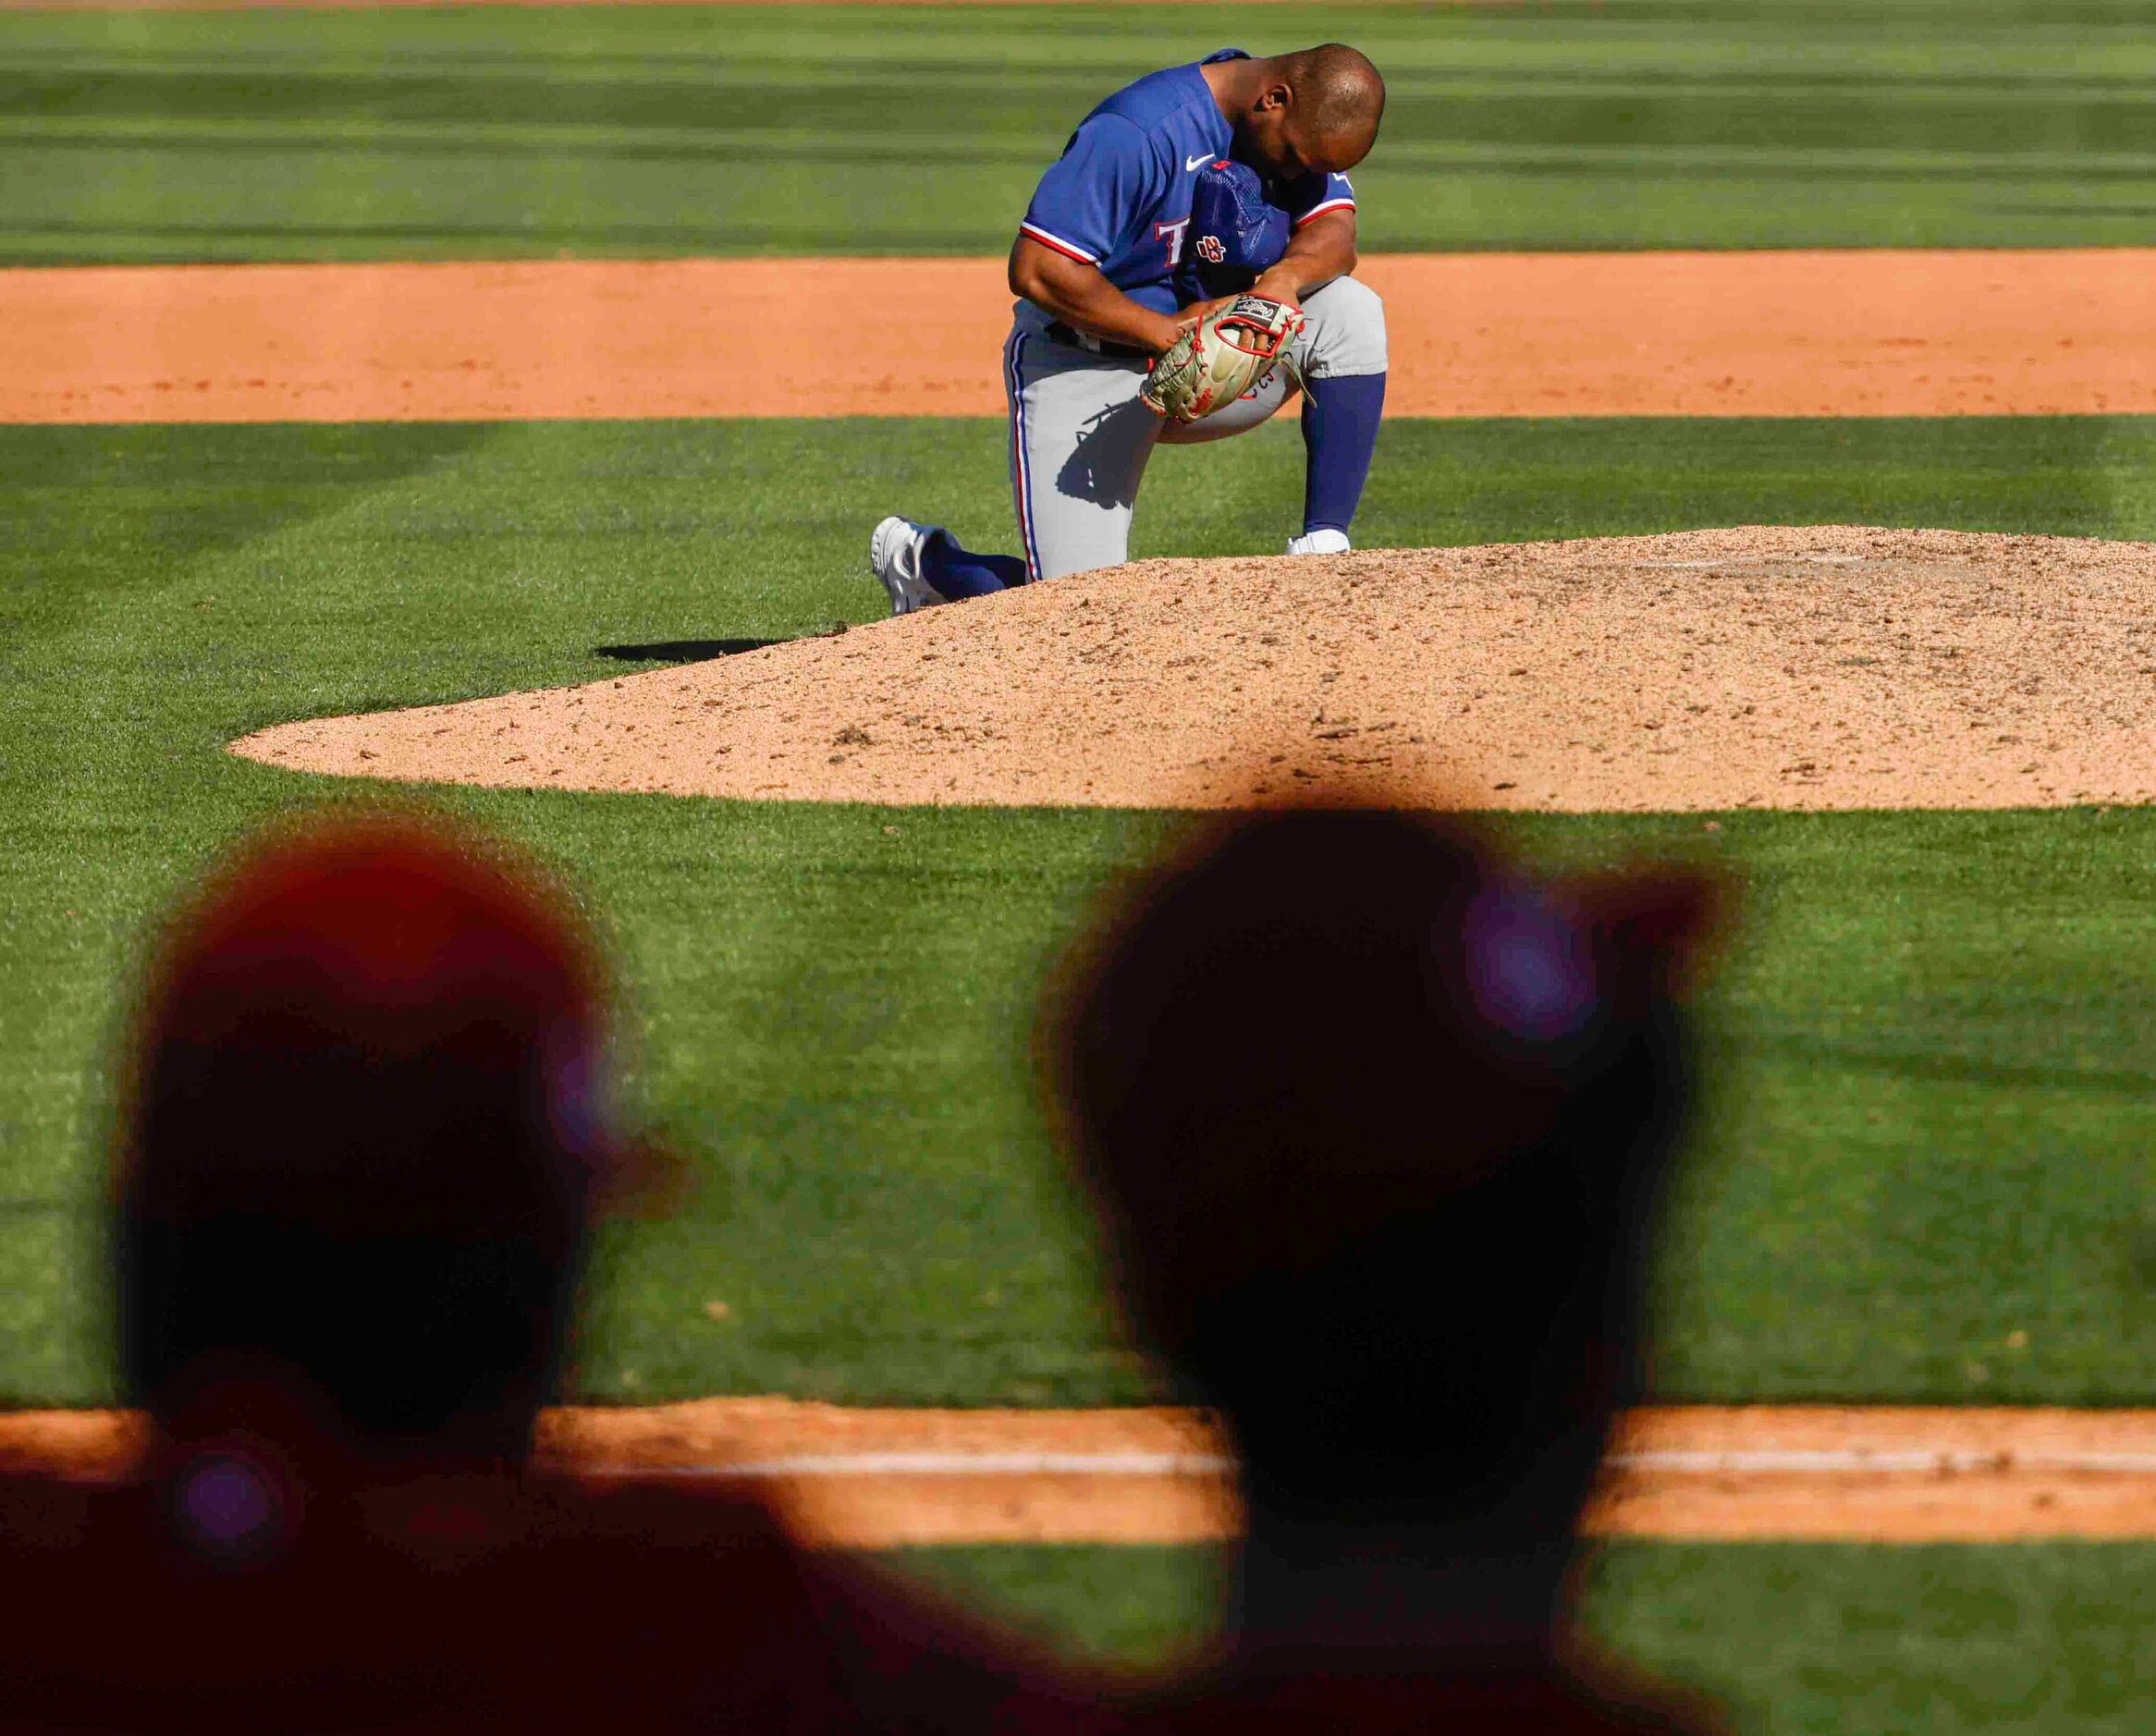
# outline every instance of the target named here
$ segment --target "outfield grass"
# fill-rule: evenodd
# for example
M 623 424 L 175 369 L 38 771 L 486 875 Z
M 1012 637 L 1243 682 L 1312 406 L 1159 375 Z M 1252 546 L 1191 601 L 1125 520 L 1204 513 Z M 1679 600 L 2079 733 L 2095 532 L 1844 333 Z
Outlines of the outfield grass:
M 99 1138 L 116 991 L 142 928 L 215 844 L 260 814 L 352 789 L 227 758 L 224 740 L 273 719 L 460 697 L 652 666 L 633 650 L 660 642 L 782 638 L 882 612 L 860 563 L 866 523 L 888 507 L 943 511 L 986 540 L 1008 515 L 995 423 L 864 422 L 0 430 L 0 975 L 13 991 L 0 1008 L 0 1396 L 75 1403 L 112 1397 L 98 1271 Z M 1046 1403 L 1129 1400 L 1150 1389 L 1105 1316 L 1084 1227 L 1044 1146 L 1023 1080 L 1023 1045 L 1040 965 L 1104 877 L 1158 843 L 1166 816 L 1081 812 L 928 812 L 466 790 L 444 800 L 562 862 L 614 935 L 632 1001 L 627 1094 L 632 1117 L 681 1149 L 703 1188 L 677 1218 L 613 1227 L 590 1305 L 578 1389 L 608 1400 L 770 1389 L 852 1400 Z M 2148 1093 L 2156 1077 L 2156 813 L 1729 816 L 1717 835 L 1683 817 L 1535 817 L 1512 829 L 1545 857 L 1610 861 L 1638 850 L 1710 853 L 1750 881 L 1749 912 L 1710 1001 L 1721 1064 L 1707 1134 L 1673 1224 L 1657 1380 L 1665 1397 L 2148 1400 L 2156 1396 L 2156 1213 L 2146 1204 Z M 1758 521 L 1850 520 L 2156 537 L 2156 419 L 1893 422 L 1404 422 L 1391 427 L 1362 529 L 1370 543 L 1452 543 Z M 1168 450 L 1142 520 L 1142 549 L 1227 554 L 1277 546 L 1300 460 L 1292 428 L 1243 442 L 1234 466 Z
M 1810 1545 L 1713 1547 L 1627 1543 L 1606 1547 L 1596 1561 L 1583 1614 L 1589 1633 L 1649 1670 L 1705 1691 L 1727 1707 L 1738 1730 L 1895 1736 L 1907 1730 L 2090 1732 L 2146 1728 L 2156 1628 L 2156 1547 L 2139 1544 L 1901 1547 Z M 1152 1662 L 1203 1640 L 1216 1620 L 1221 1563 L 1210 1549 L 1004 1548 L 908 1551 L 899 1559 L 912 1571 L 1081 1656 Z
M 0 35 L 0 262 L 994 251 L 1006 248 L 1037 175 L 1092 103 L 1133 75 L 1237 41 L 1261 53 L 1344 35 L 1379 60 L 1392 90 L 1385 138 L 1358 177 L 1366 245 L 1373 249 L 2146 244 L 2156 206 L 2156 40 L 2138 0 L 1755 4 L 1735 0 L 1538 0 L 1532 6 L 981 6 L 471 7 L 183 13 L 10 13 Z

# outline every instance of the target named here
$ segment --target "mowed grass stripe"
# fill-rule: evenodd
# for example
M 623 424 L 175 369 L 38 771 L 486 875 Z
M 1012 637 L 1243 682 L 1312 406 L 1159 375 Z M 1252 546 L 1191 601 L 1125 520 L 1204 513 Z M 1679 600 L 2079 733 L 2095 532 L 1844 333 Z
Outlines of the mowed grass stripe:
M 0 221 L 0 262 L 990 251 L 1006 246 L 1038 173 L 1096 98 L 1135 74 L 1215 49 L 1222 25 L 1189 6 L 609 6 L 13 14 L 0 55 L 0 131 L 12 168 Z M 1358 174 L 1368 244 L 1380 250 L 2140 244 L 2156 204 L 2155 44 L 2132 0 L 2095 0 L 2064 14 L 2029 0 L 1905 8 L 1570 3 L 1527 8 L 1266 6 L 1241 26 L 1257 52 L 1343 36 L 1367 48 L 1387 70 L 1392 96 L 1382 148 Z
M 223 742 L 263 723 L 570 682 L 880 614 L 861 551 L 876 513 L 929 512 L 989 544 L 1008 518 L 999 427 L 990 422 L 9 429 L 0 438 L 0 969 L 14 989 L 0 1014 L 1 1390 L 17 1401 L 109 1401 L 99 1202 L 112 1035 L 137 938 L 220 840 L 273 811 L 351 791 L 228 760 Z M 1056 812 L 941 813 L 443 791 L 443 801 L 562 862 L 612 936 L 629 992 L 624 1094 L 632 1122 L 677 1148 L 701 1185 L 676 1217 L 607 1228 L 578 1355 L 577 1393 L 606 1401 L 759 1391 L 878 1403 L 1126 1404 L 1156 1390 L 1104 1309 L 1086 1223 L 1048 1148 L 1025 1082 L 1026 1038 L 1043 965 L 1106 880 L 1159 846 L 1172 816 Z M 1638 852 L 1703 854 L 1746 880 L 1746 913 L 1709 996 L 1715 1085 L 1661 1266 L 1661 1397 L 2122 1402 L 2156 1395 L 2155 1222 L 2147 1204 L 2156 814 L 1735 815 L 1711 835 L 1694 818 L 1538 818 L 1507 832 L 1543 860 L 1605 863 Z M 2156 533 L 2156 422 L 2071 420 L 1394 423 L 1361 527 L 1369 543 L 1451 544 L 1746 522 L 1871 522 L 2148 537 Z M 1299 486 L 1301 446 L 1286 426 L 1218 454 L 1163 452 L 1140 521 L 1140 553 L 1238 554 L 1277 547 Z

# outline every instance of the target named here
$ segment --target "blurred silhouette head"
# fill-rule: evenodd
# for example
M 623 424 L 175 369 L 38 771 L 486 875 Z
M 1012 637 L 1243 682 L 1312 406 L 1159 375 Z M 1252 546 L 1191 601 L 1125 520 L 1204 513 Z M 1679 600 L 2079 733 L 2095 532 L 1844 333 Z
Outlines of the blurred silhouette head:
M 1126 1301 L 1141 1333 L 1198 1397 L 1222 1409 L 1237 1436 L 1254 1513 L 1484 1527 L 1493 1540 L 1568 1525 L 1589 1487 L 1611 1414 L 1635 1388 L 1648 1219 L 1689 1100 L 1684 1033 L 1672 995 L 1686 951 L 1709 916 L 1707 886 L 1677 874 L 1542 886 L 1510 867 L 1462 824 L 1417 814 L 1339 808 L 1236 818 L 1212 826 L 1144 883 L 1074 960 L 1047 1041 L 1071 1140 L 1100 1206 Z
M 473 838 L 434 820 L 378 817 L 322 821 L 260 840 L 227 864 L 174 923 L 155 960 L 134 1037 L 132 1084 L 122 1112 L 116 1244 L 123 1374 L 132 1395 L 169 1429 L 218 1425 L 219 1395 L 264 1385 L 304 1395 L 325 1433 L 362 1457 L 521 1457 L 561 1359 L 587 1222 L 607 1149 L 600 1102 L 604 992 L 596 954 L 564 899 Z

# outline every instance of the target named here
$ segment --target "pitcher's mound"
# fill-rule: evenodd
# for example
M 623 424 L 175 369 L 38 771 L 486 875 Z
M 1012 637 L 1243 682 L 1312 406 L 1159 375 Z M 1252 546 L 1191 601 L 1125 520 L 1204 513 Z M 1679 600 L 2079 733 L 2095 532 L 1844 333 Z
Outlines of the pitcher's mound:
M 233 744 L 239 754 L 297 769 L 410 780 L 869 802 L 1220 807 L 1268 803 L 1342 775 L 1383 801 L 1571 810 L 2023 806 L 2156 799 L 2156 544 L 1821 526 L 1293 558 L 1149 561 L 757 652 L 572 689 L 274 727 Z

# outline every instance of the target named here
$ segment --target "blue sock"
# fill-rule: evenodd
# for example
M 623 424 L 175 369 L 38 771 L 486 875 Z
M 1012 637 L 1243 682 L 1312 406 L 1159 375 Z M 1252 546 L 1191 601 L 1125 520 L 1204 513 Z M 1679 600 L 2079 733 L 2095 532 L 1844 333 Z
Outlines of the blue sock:
M 923 578 L 930 587 L 946 599 L 955 601 L 982 596 L 1025 583 L 1026 564 L 1015 556 L 974 554 L 965 550 L 946 532 L 938 532 L 928 538 L 922 550 L 921 568 Z
M 1387 375 L 1382 373 L 1322 377 L 1306 383 L 1301 424 L 1306 446 L 1305 534 L 1325 527 L 1346 532 L 1353 521 L 1368 473 L 1381 418 Z

